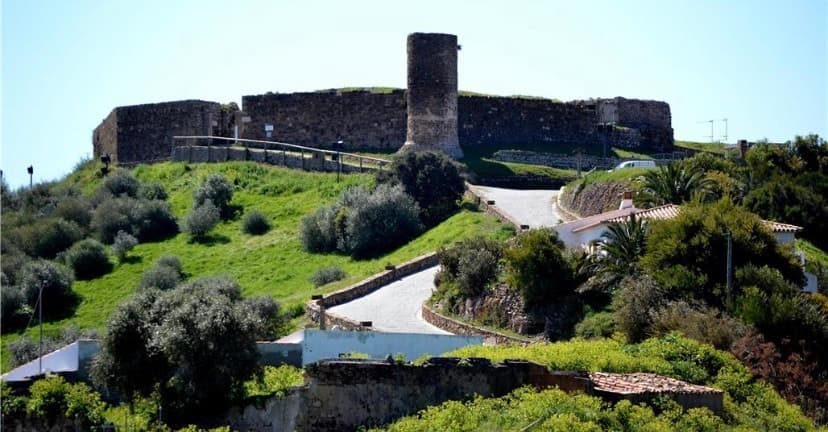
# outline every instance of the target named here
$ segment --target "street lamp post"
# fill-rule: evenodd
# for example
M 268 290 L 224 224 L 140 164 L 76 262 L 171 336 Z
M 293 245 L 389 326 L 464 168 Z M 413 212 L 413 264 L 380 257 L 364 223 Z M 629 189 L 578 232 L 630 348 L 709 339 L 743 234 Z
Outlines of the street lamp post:
M 31 165 L 27 167 L 27 171 L 30 177 L 30 189 L 32 188 L 33 184 L 33 166 Z

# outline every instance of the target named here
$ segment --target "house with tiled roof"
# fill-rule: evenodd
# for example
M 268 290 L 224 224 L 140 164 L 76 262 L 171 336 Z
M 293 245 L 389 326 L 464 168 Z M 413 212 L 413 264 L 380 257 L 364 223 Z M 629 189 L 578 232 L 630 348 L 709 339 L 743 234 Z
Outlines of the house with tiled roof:
M 582 248 L 590 250 L 602 239 L 603 234 L 607 232 L 609 224 L 622 222 L 633 216 L 643 220 L 665 220 L 674 218 L 679 214 L 681 207 L 675 204 L 671 204 L 645 209 L 638 208 L 633 204 L 632 193 L 626 192 L 622 199 L 619 209 L 587 217 L 555 226 L 559 238 L 568 248 L 575 249 Z M 772 221 L 762 220 L 763 224 L 769 229 L 780 244 L 794 244 L 796 233 L 803 229 L 799 226 Z M 816 292 L 817 282 L 816 276 L 806 271 L 805 275 L 807 280 L 804 291 Z M 800 257 L 804 267 L 804 256 L 800 253 Z

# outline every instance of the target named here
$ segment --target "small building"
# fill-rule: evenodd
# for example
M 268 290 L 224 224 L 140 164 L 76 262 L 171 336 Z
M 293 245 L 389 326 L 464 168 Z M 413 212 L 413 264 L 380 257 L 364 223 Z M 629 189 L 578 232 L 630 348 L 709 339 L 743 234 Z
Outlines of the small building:
M 671 219 L 677 216 L 682 208 L 678 205 L 669 204 L 648 209 L 641 209 L 634 206 L 631 192 L 626 192 L 623 197 L 618 210 L 611 211 L 587 217 L 555 226 L 559 238 L 567 248 L 574 249 L 580 248 L 592 251 L 607 231 L 610 224 L 623 222 L 633 215 L 642 220 L 664 220 Z M 796 233 L 803 229 L 799 226 L 772 221 L 763 220 L 764 225 L 771 231 L 779 244 L 794 244 Z M 806 280 L 804 291 L 815 293 L 817 289 L 817 277 L 811 273 L 805 272 Z M 804 254 L 798 253 L 802 262 L 804 268 Z

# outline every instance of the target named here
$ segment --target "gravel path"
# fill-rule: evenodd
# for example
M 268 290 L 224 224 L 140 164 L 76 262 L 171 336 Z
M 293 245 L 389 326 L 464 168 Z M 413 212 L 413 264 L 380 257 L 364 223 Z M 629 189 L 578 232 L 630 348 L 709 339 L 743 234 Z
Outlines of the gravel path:
M 433 279 L 439 267 L 435 266 L 403 278 L 388 285 L 368 295 L 347 303 L 327 309 L 332 313 L 358 321 L 372 321 L 375 330 L 387 332 L 445 334 L 451 334 L 424 321 L 421 316 L 421 306 L 430 296 L 434 288 Z
M 472 185 L 471 188 L 486 199 L 495 201 L 495 206 L 519 223 L 527 225 L 531 228 L 543 226 L 553 226 L 559 224 L 563 218 L 557 213 L 555 203 L 559 190 L 518 190 Z

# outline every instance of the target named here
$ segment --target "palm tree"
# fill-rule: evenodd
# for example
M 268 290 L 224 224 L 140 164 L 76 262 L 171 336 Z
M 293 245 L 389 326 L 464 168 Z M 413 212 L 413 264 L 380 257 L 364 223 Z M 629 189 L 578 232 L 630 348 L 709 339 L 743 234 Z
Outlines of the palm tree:
M 697 197 L 703 199 L 709 195 L 712 185 L 711 180 L 706 177 L 703 171 L 686 167 L 679 163 L 673 163 L 660 167 L 656 170 L 651 170 L 644 175 L 644 186 L 641 191 L 641 196 L 644 204 L 650 205 L 679 204 Z
M 586 282 L 580 287 L 579 291 L 595 291 L 610 292 L 622 278 L 638 270 L 638 258 L 644 254 L 646 247 L 647 226 L 645 221 L 636 217 L 634 213 L 623 222 L 610 224 L 598 244 L 598 252 L 589 257 L 589 263 L 580 265 L 582 272 L 587 272 L 590 276 Z

